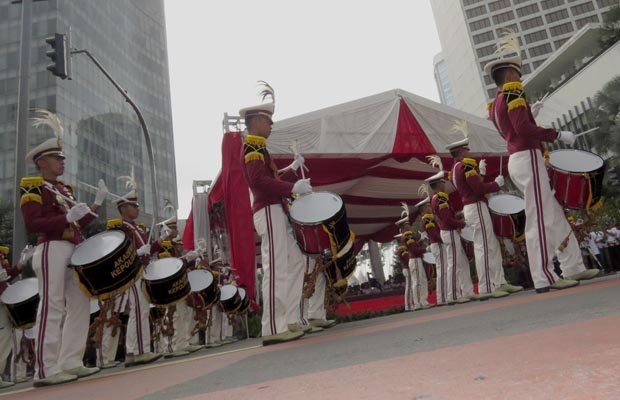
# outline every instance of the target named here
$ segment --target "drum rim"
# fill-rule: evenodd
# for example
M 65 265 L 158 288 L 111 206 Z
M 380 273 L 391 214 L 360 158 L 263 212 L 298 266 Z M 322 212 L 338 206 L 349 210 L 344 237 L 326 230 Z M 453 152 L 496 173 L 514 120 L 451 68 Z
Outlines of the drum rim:
M 39 294 L 38 283 L 38 278 L 34 277 L 30 277 L 32 278 L 27 278 L 19 280 L 9 285 L 0 296 L 0 300 L 3 304 L 12 305 L 19 304 L 32 298 Z M 7 294 L 18 289 L 21 285 L 23 284 L 19 282 L 26 282 L 26 284 L 34 284 L 36 291 L 34 294 L 29 297 L 25 298 L 18 302 L 10 303 L 5 301 Z M 10 288 L 16 286 L 14 285 L 18 285 L 18 286 L 10 291 Z
M 293 207 L 295 203 L 294 201 L 289 210 L 289 216 L 292 221 L 299 225 L 304 226 L 315 226 L 320 225 L 323 221 L 311 222 L 304 222 L 300 221 L 293 217 L 292 212 Z M 317 192 L 312 192 L 308 194 L 302 196 L 310 196 L 316 194 L 330 194 L 335 196 L 341 201 L 341 206 L 338 210 L 338 212 L 344 208 L 346 213 L 346 205 L 344 201 L 341 196 L 336 193 L 329 191 L 319 191 Z M 304 197 L 299 197 L 302 198 Z
M 124 231 L 118 230 L 110 230 L 106 231 L 100 232 L 88 238 L 76 246 L 69 260 L 69 265 L 76 268 L 88 267 L 94 263 L 99 263 L 104 262 L 108 260 L 115 255 L 118 250 L 124 247 L 124 243 L 128 243 L 129 239 Z M 73 257 L 79 249 L 83 248 L 84 244 L 90 240 L 98 236 L 104 236 L 104 234 L 110 234 L 112 233 L 115 235 L 119 234 L 123 235 L 123 239 L 117 247 L 100 259 L 92 260 L 82 264 L 75 264 L 73 261 Z
M 582 175 L 587 173 L 591 173 L 597 171 L 605 166 L 604 159 L 595 153 L 577 149 L 558 149 L 550 152 L 549 155 L 549 167 L 555 170 L 571 175 Z M 556 166 L 551 163 L 551 154 L 556 153 L 564 153 L 566 152 L 581 153 L 585 153 L 589 154 L 602 161 L 602 165 L 595 169 L 587 171 L 569 171 L 562 168 Z
M 154 282 L 158 282 L 162 280 L 167 279 L 179 273 L 183 269 L 184 265 L 180 258 L 170 257 L 160 259 L 152 261 L 149 265 L 144 267 L 144 271 L 142 275 L 143 280 Z M 163 264 L 164 262 L 168 263 L 170 259 L 171 260 L 177 260 L 179 267 L 171 274 L 163 277 L 159 277 L 155 279 L 148 279 L 147 275 L 148 275 L 147 271 L 149 266 L 157 264 L 155 263 Z
M 192 293 L 198 293 L 210 287 L 211 286 L 215 283 L 215 276 L 209 271 L 205 269 L 195 269 L 197 270 L 192 270 L 187 272 L 189 283 L 190 281 L 190 288 Z M 200 289 L 194 290 L 193 290 L 191 282 L 191 277 L 192 275 L 196 276 L 205 275 L 205 273 L 207 273 L 211 276 L 211 280 L 210 284 Z

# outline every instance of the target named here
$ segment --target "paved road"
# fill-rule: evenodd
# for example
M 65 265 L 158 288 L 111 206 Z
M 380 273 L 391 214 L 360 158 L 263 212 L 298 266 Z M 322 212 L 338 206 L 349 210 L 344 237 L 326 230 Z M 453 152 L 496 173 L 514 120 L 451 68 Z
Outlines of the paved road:
M 0 392 L 0 397 L 7 395 L 13 399 L 113 400 L 224 399 L 397 399 L 421 400 L 458 399 L 620 399 L 620 274 L 585 282 L 577 288 L 537 295 L 531 291 L 500 299 L 395 315 L 343 324 L 291 343 L 262 347 L 259 339 L 245 340 L 216 349 L 203 350 L 181 359 L 160 361 L 156 364 L 138 368 L 116 368 L 70 384 L 38 389 L 26 384 Z

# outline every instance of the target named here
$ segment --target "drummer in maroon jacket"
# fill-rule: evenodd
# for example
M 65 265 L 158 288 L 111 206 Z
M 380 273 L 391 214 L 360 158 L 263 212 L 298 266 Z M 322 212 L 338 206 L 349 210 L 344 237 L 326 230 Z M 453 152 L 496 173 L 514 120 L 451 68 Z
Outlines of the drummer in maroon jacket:
M 499 242 L 494 232 L 490 213 L 488 208 L 487 199 L 488 194 L 498 192 L 504 184 L 504 176 L 498 175 L 493 182 L 484 182 L 481 176 L 486 170 L 486 163 L 481 162 L 480 170 L 475 159 L 469 157 L 469 139 L 464 139 L 450 144 L 445 148 L 450 151 L 455 161 L 452 171 L 453 180 L 464 205 L 463 211 L 466 223 L 474 229 L 474 253 L 478 279 L 479 300 L 490 297 L 499 298 L 507 296 L 511 293 L 522 291 L 524 287 L 509 285 L 505 280 L 501 250 Z
M 543 155 L 541 151 L 544 147 L 543 142 L 553 142 L 558 139 L 568 145 L 573 145 L 576 136 L 571 132 L 538 127 L 526 98 L 521 80 L 521 63 L 519 41 L 514 32 L 510 32 L 497 44 L 502 50 L 497 59 L 485 65 L 484 70 L 494 81 L 498 87 L 495 99 L 489 107 L 489 116 L 500 134 L 506 141 L 509 154 L 508 168 L 511 179 L 524 194 L 526 220 L 525 237 L 531 275 L 537 292 L 545 292 L 550 289 L 562 289 L 576 286 L 579 280 L 590 279 L 599 274 L 599 269 L 586 270 L 582 258 L 578 243 L 568 223 L 561 207 L 552 193 Z M 557 254 L 565 280 L 561 279 L 554 271 L 553 258 Z M 539 110 L 543 103 L 538 102 L 534 105 Z M 567 245 L 562 244 L 568 238 Z
M 40 177 L 21 178 L 21 209 L 27 232 L 38 234 L 38 243 L 33 258 L 33 267 L 38 278 L 39 292 L 41 297 L 37 319 L 38 335 L 36 341 L 35 387 L 51 385 L 67 382 L 96 373 L 100 369 L 84 367 L 82 359 L 85 350 L 90 316 L 90 303 L 88 297 L 79 289 L 77 281 L 68 265 L 75 246 L 82 241 L 81 229 L 96 218 L 94 212 L 103 202 L 107 194 L 105 184 L 100 180 L 95 201 L 91 206 L 76 201 L 71 187 L 57 179 L 64 173 L 65 165 L 61 139 L 62 127 L 56 115 L 44 110 L 39 110 L 34 126 L 46 125 L 52 127 L 56 135 L 33 148 L 26 156 L 26 161 L 34 163 L 41 173 Z
M 436 304 L 440 306 L 447 304 L 447 267 L 445 257 L 445 251 L 441 237 L 439 228 L 436 222 L 436 218 L 432 211 L 430 203 L 430 198 L 427 197 L 420 202 L 416 206 L 422 210 L 422 217 L 421 224 L 430 244 L 429 248 L 435 260 L 436 276 Z
M 267 345 L 297 339 L 303 335 L 304 331 L 299 331 L 297 323 L 301 320 L 301 298 L 305 265 L 304 258 L 295 241 L 283 202 L 294 194 L 300 195 L 311 192 L 312 188 L 308 179 L 300 179 L 294 183 L 283 180 L 284 176 L 279 174 L 267 150 L 267 139 L 271 132 L 274 102 L 241 109 L 240 116 L 244 119 L 248 134 L 245 138 L 243 150 L 244 154 L 243 171 L 251 191 L 254 226 L 262 241 L 261 247 L 263 275 L 262 286 L 263 302 L 262 327 L 263 345 Z M 301 166 L 302 160 L 297 158 L 288 170 L 293 171 Z M 267 86 L 268 93 L 273 99 L 273 90 Z M 292 173 L 285 178 L 296 178 Z
M 451 207 L 448 195 L 445 191 L 445 175 L 444 170 L 426 179 L 426 181 L 434 193 L 431 199 L 431 207 L 436 218 L 446 255 L 447 273 L 447 304 L 462 303 L 470 302 L 470 297 L 474 297 L 473 286 L 470 273 L 468 260 L 461 243 L 460 230 L 465 227 L 465 222 L 461 219 L 456 217 L 456 213 Z

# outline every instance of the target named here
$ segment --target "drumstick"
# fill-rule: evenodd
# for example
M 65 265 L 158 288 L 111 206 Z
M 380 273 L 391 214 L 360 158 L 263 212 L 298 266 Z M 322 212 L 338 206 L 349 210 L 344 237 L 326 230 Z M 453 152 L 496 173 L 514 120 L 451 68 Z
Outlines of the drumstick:
M 77 204 L 77 202 L 61 193 L 54 187 L 49 183 L 48 182 L 44 182 L 44 187 L 50 191 L 58 196 L 59 196 L 71 204 L 72 206 Z M 90 214 L 97 218 L 98 218 L 98 214 L 94 213 L 92 210 L 88 212 Z
M 500 163 L 499 174 L 502 175 L 503 175 L 502 169 L 503 167 L 503 155 L 500 155 Z
M 291 145 L 291 148 L 293 152 L 295 157 L 294 156 L 295 160 L 299 154 L 300 155 L 297 150 L 297 141 L 293 141 L 295 142 Z M 305 179 L 305 175 L 304 170 L 308 168 L 305 167 L 305 163 L 304 165 L 303 161 L 300 167 L 302 178 L 303 179 Z
M 94 190 L 98 190 L 99 188 L 86 183 L 81 181 L 78 182 L 78 183 L 86 187 Z M 110 192 L 107 193 L 118 200 L 125 200 L 124 198 L 120 196 Z
M 596 127 L 594 128 L 593 128 L 575 135 L 575 137 L 578 137 L 592 132 L 596 131 L 600 129 L 600 127 Z

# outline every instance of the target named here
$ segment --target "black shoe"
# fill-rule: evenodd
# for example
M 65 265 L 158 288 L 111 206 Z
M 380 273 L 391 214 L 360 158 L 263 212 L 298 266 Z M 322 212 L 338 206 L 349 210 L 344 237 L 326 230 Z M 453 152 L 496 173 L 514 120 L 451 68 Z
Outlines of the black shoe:
M 550 291 L 550 287 L 544 287 L 542 288 L 536 288 L 535 291 L 537 293 L 546 293 Z

